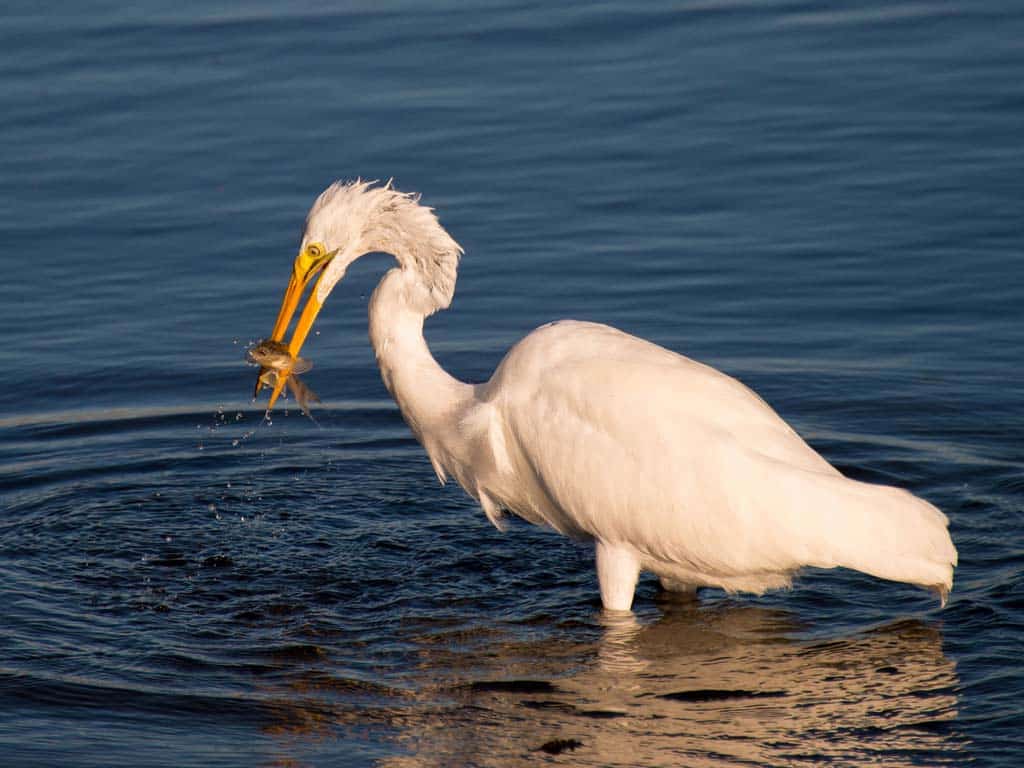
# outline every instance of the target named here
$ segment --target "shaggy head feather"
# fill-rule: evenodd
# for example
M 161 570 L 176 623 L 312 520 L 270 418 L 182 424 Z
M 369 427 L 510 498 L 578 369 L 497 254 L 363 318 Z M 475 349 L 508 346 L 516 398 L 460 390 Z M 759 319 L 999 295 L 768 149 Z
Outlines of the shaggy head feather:
M 449 307 L 453 297 L 459 260 L 464 251 L 441 226 L 432 208 L 420 204 L 420 195 L 395 190 L 390 181 L 381 187 L 377 182 L 358 179 L 352 182 L 334 182 L 318 197 L 308 214 L 301 247 L 314 242 L 324 243 L 328 251 L 338 250 L 338 254 L 327 267 L 317 290 L 317 298 L 322 302 L 355 259 L 369 252 L 384 252 L 393 255 L 403 269 L 414 273 L 426 290 L 433 311 Z

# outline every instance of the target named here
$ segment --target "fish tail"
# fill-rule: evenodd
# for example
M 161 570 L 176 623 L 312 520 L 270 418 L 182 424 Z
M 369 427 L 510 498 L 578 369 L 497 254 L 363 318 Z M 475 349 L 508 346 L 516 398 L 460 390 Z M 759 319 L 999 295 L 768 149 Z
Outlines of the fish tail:
M 320 399 L 312 389 L 299 379 L 296 375 L 292 374 L 288 378 L 287 382 L 293 394 L 303 413 L 311 418 L 309 404 L 312 402 L 321 403 Z

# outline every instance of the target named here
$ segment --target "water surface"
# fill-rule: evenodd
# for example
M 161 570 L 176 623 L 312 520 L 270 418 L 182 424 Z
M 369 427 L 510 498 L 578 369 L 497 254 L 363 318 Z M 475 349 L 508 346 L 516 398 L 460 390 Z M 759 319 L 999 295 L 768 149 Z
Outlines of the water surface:
M 1024 751 L 1022 472 L 1024 308 L 1024 47 L 1024 12 L 1010 2 L 766 2 L 674 3 L 327 3 L 81 4 L 55 11 L 15 2 L 0 23 L 0 237 L 5 278 L 0 289 L 0 601 L 0 755 L 8 766 L 519 765 L 529 761 L 590 765 L 1020 765 Z M 429 463 L 385 393 L 366 338 L 366 302 L 388 259 L 360 261 L 329 301 L 305 350 L 317 364 L 306 380 L 325 399 L 316 427 L 293 409 L 262 425 L 243 349 L 270 331 L 309 203 L 332 179 L 383 178 L 420 193 L 466 250 L 453 309 L 428 321 L 427 336 L 441 364 L 463 380 L 484 381 L 510 345 L 538 324 L 564 316 L 604 321 L 726 370 L 755 388 L 828 459 L 852 477 L 904 486 L 947 511 L 961 564 L 945 611 L 927 593 L 848 572 L 811 572 L 789 592 L 751 599 L 706 590 L 697 603 L 670 602 L 644 579 L 632 623 L 602 618 L 588 549 L 522 523 L 501 535 L 457 487 L 437 488 Z

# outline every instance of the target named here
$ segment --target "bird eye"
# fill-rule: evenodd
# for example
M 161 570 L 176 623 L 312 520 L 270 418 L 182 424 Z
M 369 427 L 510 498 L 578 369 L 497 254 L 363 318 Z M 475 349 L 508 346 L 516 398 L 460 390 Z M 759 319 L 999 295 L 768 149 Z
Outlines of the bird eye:
M 309 257 L 313 259 L 317 259 L 321 258 L 323 254 L 323 250 L 319 245 L 315 244 L 311 244 L 307 246 L 307 252 Z

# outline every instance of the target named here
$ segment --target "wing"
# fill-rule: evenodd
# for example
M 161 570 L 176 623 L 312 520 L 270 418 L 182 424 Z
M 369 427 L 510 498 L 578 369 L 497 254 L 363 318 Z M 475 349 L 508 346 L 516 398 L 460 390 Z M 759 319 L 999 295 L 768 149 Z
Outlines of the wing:
M 486 388 L 500 420 L 513 481 L 494 487 L 497 501 L 534 522 L 543 521 L 566 534 L 629 544 L 651 561 L 681 564 L 688 573 L 703 574 L 708 582 L 746 584 L 742 577 L 756 572 L 786 573 L 806 564 L 840 565 L 828 525 L 851 515 L 860 519 L 877 499 L 867 489 L 878 488 L 846 479 L 808 445 L 758 396 L 735 379 L 674 353 L 605 326 L 565 321 L 538 329 L 510 352 Z
M 646 341 L 604 325 L 573 321 L 561 321 L 540 327 L 511 350 L 488 384 L 487 397 L 505 404 L 507 418 L 527 417 L 535 407 L 546 407 L 589 429 L 614 430 L 617 441 L 641 438 L 646 445 L 653 439 L 669 446 L 705 441 L 713 434 L 736 439 L 746 448 L 796 467 L 834 474 L 839 473 L 804 441 L 765 401 L 742 383 L 714 369 Z

